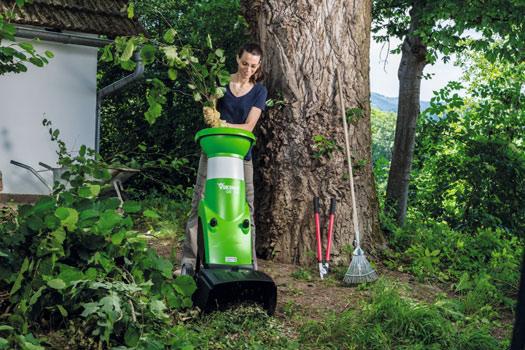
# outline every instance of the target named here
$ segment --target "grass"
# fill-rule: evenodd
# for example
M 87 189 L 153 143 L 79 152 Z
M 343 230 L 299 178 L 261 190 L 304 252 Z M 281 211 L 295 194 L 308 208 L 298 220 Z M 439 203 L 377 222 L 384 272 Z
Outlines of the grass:
M 188 324 L 187 327 L 195 341 L 193 344 L 196 349 L 293 349 L 300 349 L 299 344 L 295 338 L 293 329 L 285 326 L 283 322 L 277 318 L 268 316 L 265 311 L 258 307 L 246 305 L 223 312 L 216 312 L 202 317 Z
M 320 322 L 307 322 L 301 329 L 299 341 L 304 349 L 411 349 L 432 349 L 493 350 L 503 347 L 490 334 L 487 326 L 475 321 L 468 322 L 464 315 L 458 312 L 452 317 L 451 311 L 441 305 L 424 303 L 403 296 L 403 285 L 382 279 L 370 287 L 372 292 L 370 299 L 363 302 L 357 310 L 349 309 L 341 313 L 330 315 L 327 319 Z

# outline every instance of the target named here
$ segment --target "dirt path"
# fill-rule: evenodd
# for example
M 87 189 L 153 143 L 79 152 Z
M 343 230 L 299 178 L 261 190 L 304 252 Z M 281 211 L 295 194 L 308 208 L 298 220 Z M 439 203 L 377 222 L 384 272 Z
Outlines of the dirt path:
M 323 319 L 330 312 L 341 312 L 346 309 L 356 307 L 359 301 L 369 296 L 370 293 L 367 288 L 346 286 L 342 282 L 346 267 L 342 266 L 336 268 L 325 279 L 321 280 L 316 269 L 312 268 L 304 268 L 294 265 L 259 259 L 259 269 L 269 275 L 276 283 L 278 290 L 278 296 L 276 312 L 277 317 L 293 322 L 294 316 L 302 316 L 315 320 Z M 409 287 L 405 289 L 408 296 L 428 302 L 433 302 L 437 294 L 446 292 L 437 286 L 419 283 L 409 274 L 389 270 L 383 267 L 379 266 L 377 271 L 380 276 L 384 276 L 393 281 L 399 282 Z M 152 241 L 152 244 L 159 254 L 173 260 L 176 266 L 180 260 L 180 249 L 176 249 L 175 259 L 173 256 L 173 247 L 176 243 L 169 239 Z

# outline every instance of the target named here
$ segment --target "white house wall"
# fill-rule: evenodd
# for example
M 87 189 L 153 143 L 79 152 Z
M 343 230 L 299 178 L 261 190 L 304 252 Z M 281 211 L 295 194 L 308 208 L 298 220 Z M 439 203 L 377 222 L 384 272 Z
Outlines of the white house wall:
M 58 156 L 56 143 L 50 141 L 48 130 L 41 125 L 44 118 L 52 121 L 54 128 L 59 128 L 61 137 L 66 143 L 68 150 L 76 152 L 82 144 L 94 149 L 95 136 L 97 48 L 46 42 L 41 42 L 33 45 L 40 53 L 50 49 L 55 55 L 45 67 L 39 68 L 29 64 L 26 73 L 0 75 L 0 170 L 3 176 L 3 193 L 20 194 L 48 194 L 48 189 L 37 178 L 28 171 L 10 164 L 10 160 L 15 160 L 29 165 L 36 169 L 43 169 L 38 165 L 39 161 L 55 167 Z M 52 185 L 52 174 L 48 171 L 40 173 Z M 18 41 L 28 41 L 26 38 Z

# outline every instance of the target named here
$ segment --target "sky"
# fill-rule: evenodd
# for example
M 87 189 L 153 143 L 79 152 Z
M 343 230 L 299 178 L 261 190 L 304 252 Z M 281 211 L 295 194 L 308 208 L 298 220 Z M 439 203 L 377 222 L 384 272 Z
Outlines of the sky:
M 396 55 L 389 53 L 387 47 L 372 40 L 370 52 L 370 71 L 371 91 L 390 97 L 398 97 L 398 82 L 397 73 L 401 55 Z M 432 66 L 425 67 L 424 73 L 435 73 L 431 79 L 422 80 L 421 89 L 421 100 L 425 101 L 429 101 L 433 95 L 433 91 L 438 90 L 443 87 L 451 80 L 458 80 L 462 73 L 460 68 L 454 66 L 452 62 L 445 64 L 440 59 Z M 393 39 L 390 45 L 391 49 L 397 46 L 401 41 Z

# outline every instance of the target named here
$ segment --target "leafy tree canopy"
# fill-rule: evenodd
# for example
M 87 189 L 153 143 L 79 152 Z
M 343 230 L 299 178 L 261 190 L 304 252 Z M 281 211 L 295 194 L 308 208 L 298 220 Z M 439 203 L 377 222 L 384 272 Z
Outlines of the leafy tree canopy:
M 515 64 L 503 62 L 492 63 L 480 54 L 469 54 L 474 63 L 467 68 L 462 83 L 451 82 L 431 100 L 431 104 L 420 124 L 420 137 L 417 145 L 413 202 L 420 210 L 447 221 L 457 228 L 500 227 L 518 234 L 524 230 L 525 210 L 521 203 L 525 195 L 525 118 L 523 82 L 525 78 L 525 63 Z M 465 84 L 465 97 L 460 96 L 458 91 Z
M 388 41 L 391 36 L 402 39 L 408 35 L 418 36 L 428 48 L 427 55 L 427 62 L 433 62 L 439 53 L 444 54 L 444 60 L 448 60 L 450 54 L 462 49 L 466 46 L 485 52 L 490 59 L 504 58 L 511 61 L 521 62 L 524 58 L 525 26 L 522 13 L 525 13 L 525 2 L 518 0 L 489 0 L 485 1 L 467 0 L 457 0 L 437 1 L 423 0 L 419 1 L 409 0 L 376 0 L 373 4 L 373 30 L 376 40 L 383 41 Z M 478 39 L 473 39 L 469 33 L 472 29 L 481 35 Z M 501 40 L 503 44 L 496 46 L 491 44 L 497 40 Z

